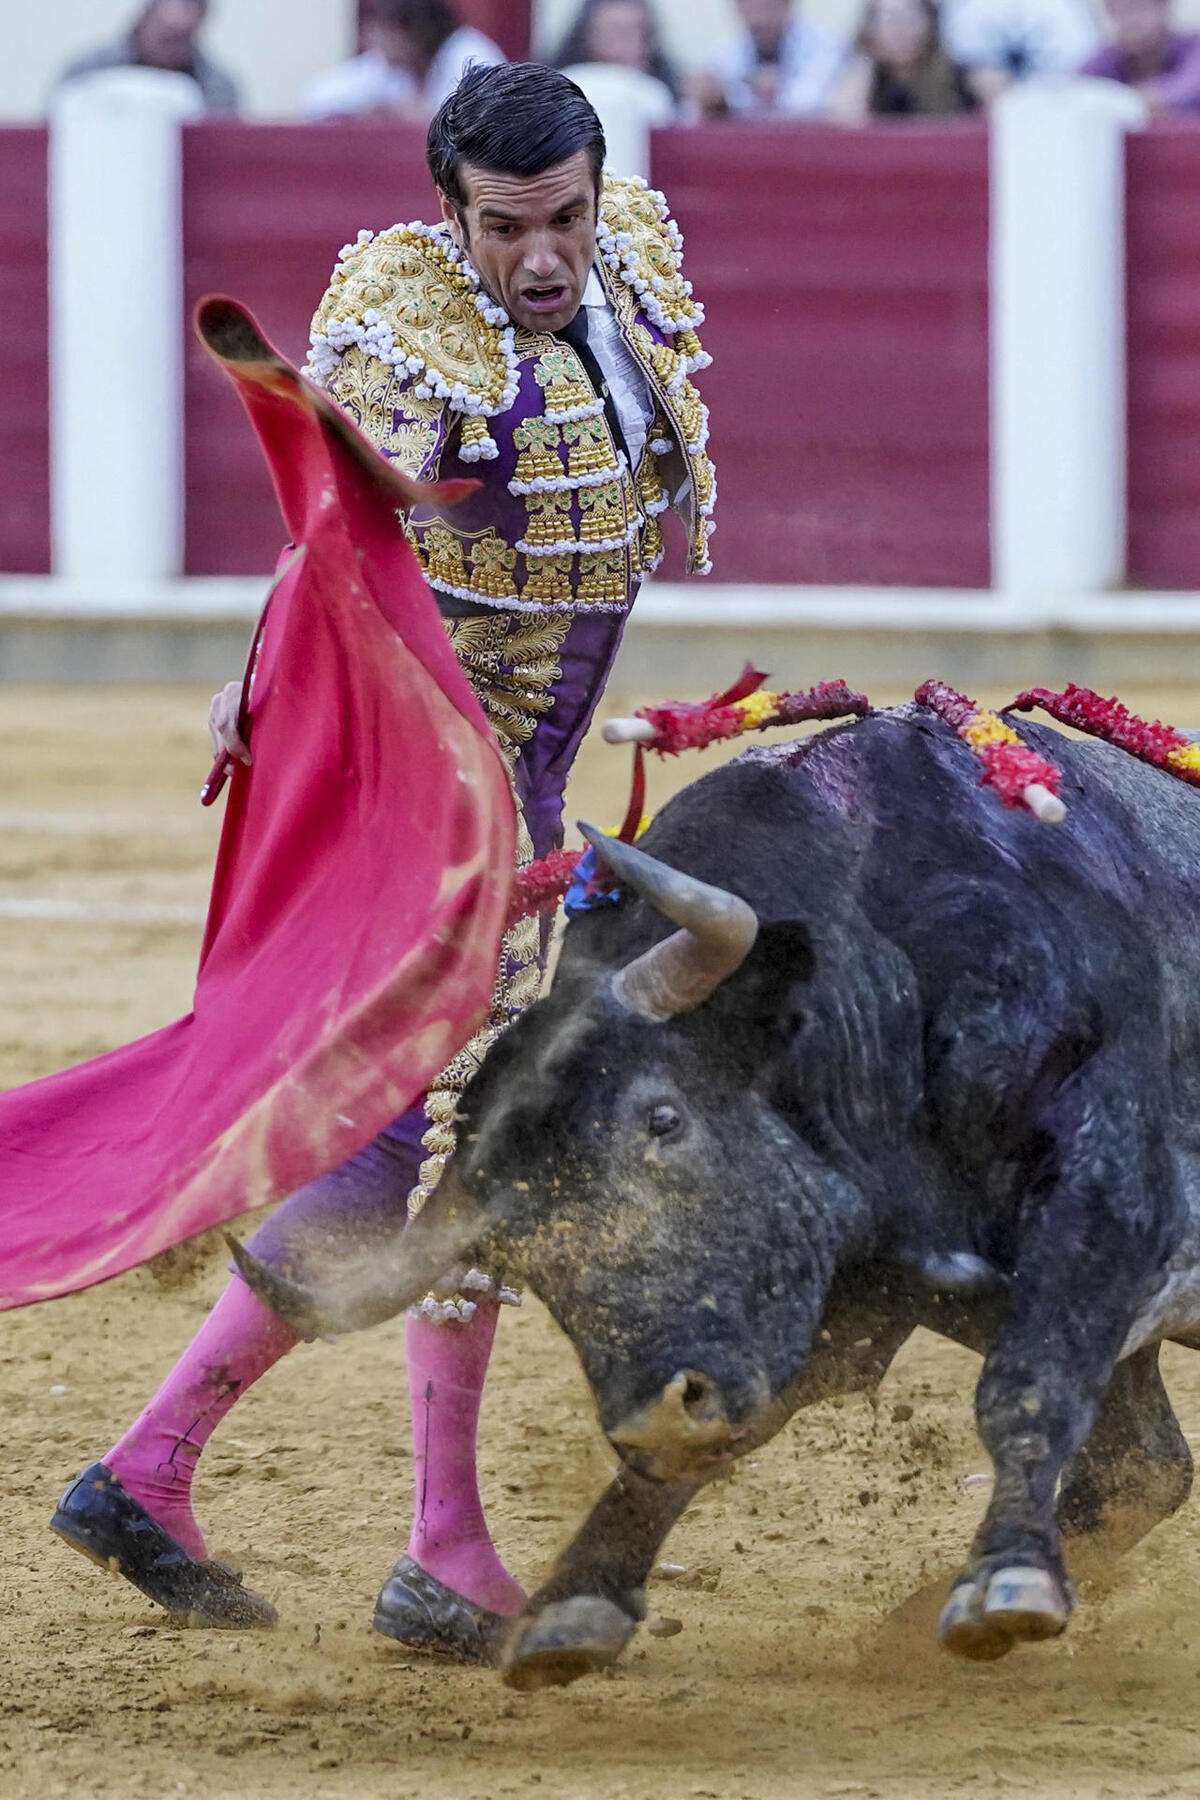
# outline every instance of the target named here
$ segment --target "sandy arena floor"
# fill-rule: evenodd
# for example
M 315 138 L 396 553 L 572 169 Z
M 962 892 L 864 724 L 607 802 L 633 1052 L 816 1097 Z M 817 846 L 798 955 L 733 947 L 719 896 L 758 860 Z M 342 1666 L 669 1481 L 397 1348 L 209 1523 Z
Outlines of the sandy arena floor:
M 197 1478 L 198 1508 L 214 1547 L 278 1602 L 285 1622 L 275 1634 L 189 1633 L 54 1540 L 45 1524 L 61 1486 L 114 1439 L 154 1386 L 223 1284 L 221 1258 L 206 1250 L 166 1271 L 142 1271 L 75 1299 L 0 1317 L 1 1488 L 7 1554 L 0 1566 L 0 1795 L 5 1800 L 178 1795 L 298 1800 L 537 1795 L 563 1800 L 644 1800 L 1035 1795 L 1044 1800 L 1200 1795 L 1200 1551 L 1193 1508 L 1161 1528 L 1118 1568 L 1108 1595 L 1088 1594 L 1067 1638 L 983 1669 L 956 1663 L 931 1644 L 938 1591 L 960 1560 L 986 1493 L 970 1409 L 976 1359 L 926 1336 L 909 1343 L 877 1396 L 816 1407 L 697 1506 L 671 1538 L 668 1554 L 689 1572 L 652 1599 L 685 1628 L 668 1641 L 644 1637 L 613 1675 L 531 1698 L 509 1694 L 494 1677 L 387 1650 L 368 1630 L 372 1598 L 407 1531 L 408 1431 L 400 1329 L 301 1349 L 259 1384 L 218 1433 Z M 150 1029 L 186 1009 L 217 822 L 194 798 L 207 763 L 200 692 L 159 690 L 5 691 L 4 791 L 0 797 L 0 961 L 7 977 L 0 1026 L 0 1085 L 25 1081 Z M 484 1477 L 498 1539 L 519 1576 L 534 1581 L 603 1483 L 610 1463 L 570 1350 L 535 1304 L 505 1318 L 485 1412 Z M 598 746 L 583 756 L 572 806 L 606 823 L 624 810 L 625 758 Z M 1167 1350 L 1167 1378 L 1194 1448 L 1200 1447 L 1200 1360 Z M 1190 723 L 1200 717 L 1195 696 L 1128 694 L 1129 702 Z M 700 773 L 696 757 L 659 777 L 664 782 Z

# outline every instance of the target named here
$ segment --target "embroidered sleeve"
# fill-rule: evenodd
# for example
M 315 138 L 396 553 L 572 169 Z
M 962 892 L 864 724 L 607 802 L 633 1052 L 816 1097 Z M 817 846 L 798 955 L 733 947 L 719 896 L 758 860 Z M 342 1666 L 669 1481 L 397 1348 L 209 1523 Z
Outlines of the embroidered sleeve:
M 343 355 L 325 384 L 331 396 L 346 412 L 376 447 L 414 477 L 435 479 L 447 436 L 447 410 L 443 402 L 432 397 L 418 397 L 416 378 L 381 361 L 354 345 Z

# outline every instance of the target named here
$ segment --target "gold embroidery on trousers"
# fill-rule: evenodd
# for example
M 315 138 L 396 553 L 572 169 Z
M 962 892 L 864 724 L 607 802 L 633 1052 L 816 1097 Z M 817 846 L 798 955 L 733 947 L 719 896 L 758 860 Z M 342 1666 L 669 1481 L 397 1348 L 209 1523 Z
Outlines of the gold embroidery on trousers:
M 536 618 L 521 614 L 497 612 L 489 615 L 445 620 L 449 641 L 510 765 L 532 736 L 539 719 L 553 709 L 553 684 L 562 677 L 559 655 L 571 621 L 562 615 Z

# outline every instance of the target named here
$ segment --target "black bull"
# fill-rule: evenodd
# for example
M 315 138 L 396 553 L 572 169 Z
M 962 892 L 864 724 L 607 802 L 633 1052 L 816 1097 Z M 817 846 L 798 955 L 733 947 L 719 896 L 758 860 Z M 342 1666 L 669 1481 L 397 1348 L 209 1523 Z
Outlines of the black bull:
M 571 923 L 553 989 L 501 1041 L 465 1096 L 456 1161 L 424 1215 L 389 1246 L 344 1246 L 294 1286 L 243 1260 L 246 1273 L 276 1307 L 308 1333 L 354 1329 L 392 1315 L 468 1252 L 525 1278 L 575 1344 L 623 1468 L 505 1644 L 507 1679 L 520 1686 L 565 1680 L 614 1658 L 643 1614 L 642 1590 L 664 1538 L 697 1487 L 817 1397 L 873 1386 L 919 1323 L 984 1352 L 976 1418 L 996 1473 L 992 1499 L 938 1628 L 949 1649 L 983 1660 L 1064 1629 L 1072 1604 L 1061 1539 L 1093 1533 L 1115 1554 L 1182 1503 L 1192 1462 L 1157 1372 L 1159 1341 L 1200 1342 L 1200 793 L 1116 750 L 1023 725 L 1028 741 L 1061 765 L 1067 822 L 1048 827 L 981 787 L 978 761 L 936 716 L 913 706 L 736 760 L 676 796 L 633 852 L 604 844 L 624 897 Z

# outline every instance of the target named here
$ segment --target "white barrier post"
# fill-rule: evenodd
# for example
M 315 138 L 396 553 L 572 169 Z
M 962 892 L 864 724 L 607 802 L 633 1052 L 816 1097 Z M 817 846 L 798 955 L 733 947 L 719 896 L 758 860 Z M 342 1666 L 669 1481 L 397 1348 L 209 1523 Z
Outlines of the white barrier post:
M 993 107 L 991 133 L 991 456 L 993 584 L 1008 593 L 1074 593 L 1113 587 L 1124 577 L 1126 521 L 1125 468 L 1124 133 L 1144 123 L 1147 109 L 1138 95 L 1112 81 L 1071 79 L 1032 82 L 1010 89 Z
M 174 576 L 181 571 L 183 522 L 182 363 L 183 358 L 180 125 L 203 110 L 197 87 L 185 76 L 132 68 L 104 72 L 64 86 L 52 102 L 50 164 L 50 334 L 52 539 L 54 574 L 76 580 L 151 580 Z

